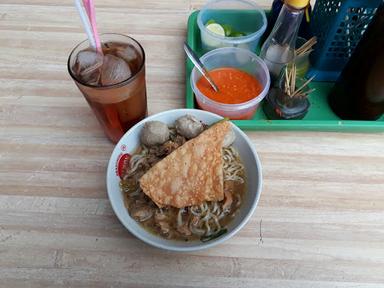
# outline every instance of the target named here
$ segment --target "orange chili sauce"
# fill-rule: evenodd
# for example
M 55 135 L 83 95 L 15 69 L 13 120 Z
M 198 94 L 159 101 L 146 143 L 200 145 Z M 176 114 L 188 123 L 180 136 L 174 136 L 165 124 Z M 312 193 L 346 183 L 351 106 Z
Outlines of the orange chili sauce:
M 215 92 L 206 79 L 202 76 L 196 83 L 198 90 L 207 97 L 217 102 L 225 104 L 237 104 L 246 102 L 256 97 L 261 93 L 263 88 L 260 82 L 256 78 L 249 74 L 236 68 L 225 67 L 223 68 L 219 68 L 209 71 L 209 75 L 218 87 L 219 91 Z

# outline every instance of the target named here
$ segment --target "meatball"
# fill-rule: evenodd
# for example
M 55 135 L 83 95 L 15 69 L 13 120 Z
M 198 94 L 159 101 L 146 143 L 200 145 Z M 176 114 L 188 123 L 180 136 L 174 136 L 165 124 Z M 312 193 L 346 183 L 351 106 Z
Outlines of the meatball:
M 200 134 L 204 129 L 203 124 L 197 119 L 194 116 L 190 115 L 186 115 L 179 118 L 175 121 L 175 125 L 177 132 L 186 138 L 189 139 L 193 138 Z
M 170 134 L 168 126 L 162 122 L 158 121 L 149 121 L 145 123 L 140 136 L 141 143 L 147 146 L 160 145 L 164 143 L 169 140 Z
M 232 129 L 226 134 L 226 136 L 224 138 L 223 143 L 223 147 L 228 147 L 233 144 L 233 141 L 234 143 L 236 137 L 235 134 Z

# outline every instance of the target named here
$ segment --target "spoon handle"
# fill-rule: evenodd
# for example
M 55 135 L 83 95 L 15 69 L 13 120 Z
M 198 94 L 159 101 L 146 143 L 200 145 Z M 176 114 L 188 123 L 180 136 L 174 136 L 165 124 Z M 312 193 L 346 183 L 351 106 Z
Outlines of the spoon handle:
M 220 91 L 209 75 L 208 71 L 206 69 L 199 59 L 199 58 L 195 53 L 190 47 L 187 43 L 184 43 L 184 49 L 187 55 L 192 62 L 195 66 L 200 72 L 207 80 L 214 90 L 216 92 Z

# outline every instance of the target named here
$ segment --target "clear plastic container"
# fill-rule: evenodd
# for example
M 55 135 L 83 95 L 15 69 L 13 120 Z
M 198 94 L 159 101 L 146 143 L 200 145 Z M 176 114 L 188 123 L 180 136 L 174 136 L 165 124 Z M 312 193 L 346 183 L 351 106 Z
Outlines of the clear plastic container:
M 238 47 L 255 51 L 261 37 L 265 31 L 267 26 L 267 21 L 265 12 L 252 2 L 247 0 L 216 0 L 212 1 L 209 1 L 198 14 L 197 22 L 200 30 L 202 49 L 206 52 L 217 48 L 226 47 Z M 227 37 L 218 35 L 208 30 L 205 25 L 210 19 L 222 25 L 230 25 L 235 31 L 246 33 L 246 36 L 234 37 Z
M 229 67 L 236 68 L 246 72 L 255 77 L 261 84 L 263 88 L 261 93 L 249 101 L 237 104 L 225 104 L 214 101 L 201 93 L 196 85 L 197 81 L 203 76 L 201 74 L 195 67 L 192 71 L 190 79 L 192 89 L 193 89 L 198 106 L 204 110 L 212 112 L 231 119 L 252 119 L 260 103 L 267 94 L 270 86 L 270 77 L 268 69 L 266 65 L 260 57 L 246 49 L 231 47 L 226 47 L 213 50 L 209 52 L 202 57 L 200 59 L 207 69 L 210 70 L 218 68 Z

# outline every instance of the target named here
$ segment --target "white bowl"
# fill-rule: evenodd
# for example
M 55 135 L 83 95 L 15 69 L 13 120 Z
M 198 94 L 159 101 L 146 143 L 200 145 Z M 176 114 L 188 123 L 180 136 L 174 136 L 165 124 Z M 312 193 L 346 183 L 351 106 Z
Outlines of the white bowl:
M 119 160 L 126 153 L 132 154 L 139 146 L 139 137 L 143 124 L 148 121 L 158 120 L 168 124 L 173 124 L 176 119 L 187 114 L 192 115 L 207 124 L 211 124 L 223 118 L 207 111 L 191 109 L 177 109 L 167 111 L 153 115 L 141 121 L 131 128 L 121 139 L 116 146 L 112 154 L 108 165 L 107 176 L 107 184 L 108 196 L 114 211 L 121 223 L 134 235 L 143 241 L 153 246 L 167 250 L 184 252 L 205 249 L 221 243 L 230 238 L 242 228 L 250 218 L 255 210 L 260 196 L 262 184 L 262 178 L 261 165 L 257 154 L 252 143 L 244 132 L 234 125 L 232 126 L 236 136 L 234 144 L 240 155 L 241 160 L 245 166 L 247 180 L 245 198 L 236 216 L 228 226 L 228 232 L 221 236 L 208 242 L 193 241 L 183 242 L 185 241 L 168 240 L 147 231 L 130 216 L 124 204 L 123 195 L 119 187 L 120 179 L 118 175 L 119 165 Z

